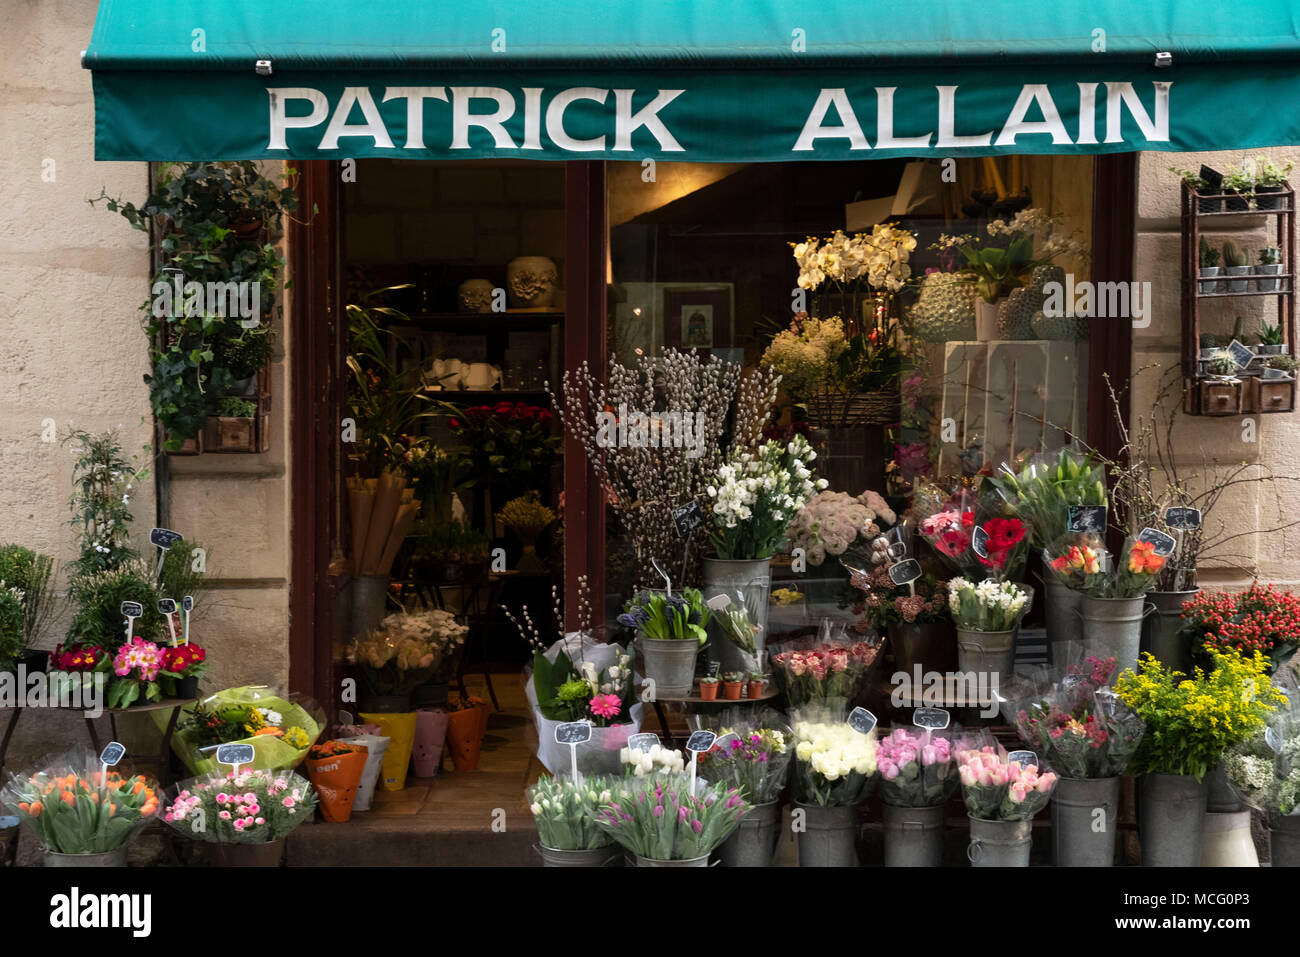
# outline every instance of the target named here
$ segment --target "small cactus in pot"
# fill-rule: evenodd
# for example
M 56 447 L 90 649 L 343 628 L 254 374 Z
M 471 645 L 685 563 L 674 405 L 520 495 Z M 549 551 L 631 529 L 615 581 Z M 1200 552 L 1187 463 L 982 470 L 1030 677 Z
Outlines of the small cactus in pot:
M 1259 250 L 1258 257 L 1259 263 L 1255 268 L 1256 275 L 1269 276 L 1277 276 L 1281 274 L 1282 270 L 1280 249 L 1275 246 L 1265 246 Z M 1275 278 L 1256 280 L 1257 291 L 1266 292 L 1279 291 L 1282 280 Z M 1277 344 L 1280 344 L 1280 330 Z
M 1249 274 L 1250 268 L 1246 252 L 1237 245 L 1232 239 L 1224 241 L 1223 249 L 1224 273 L 1229 276 L 1244 276 Z M 1249 282 L 1244 279 L 1227 281 L 1227 292 L 1243 292 L 1248 290 Z

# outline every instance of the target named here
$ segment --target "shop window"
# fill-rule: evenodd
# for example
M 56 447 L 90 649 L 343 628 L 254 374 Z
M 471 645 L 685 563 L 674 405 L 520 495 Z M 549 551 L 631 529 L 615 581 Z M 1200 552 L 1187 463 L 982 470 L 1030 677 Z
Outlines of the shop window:
M 1028 453 L 1056 449 L 1087 433 L 1088 313 L 1069 308 L 1087 285 L 1092 209 L 1092 158 L 1043 156 L 985 159 L 724 165 L 658 163 L 649 175 L 641 163 L 608 165 L 609 279 L 607 338 L 616 360 L 627 365 L 664 348 L 691 349 L 745 366 L 778 365 L 785 375 L 768 434 L 806 433 L 819 453 L 816 464 L 830 488 L 869 506 L 883 529 L 904 512 L 919 485 L 937 481 L 946 491 Z M 802 561 L 788 552 L 774 559 L 772 639 L 784 630 L 813 629 L 824 617 L 848 617 L 845 561 L 864 561 L 871 543 L 841 532 L 802 536 Z M 837 282 L 836 233 L 851 239 L 883 225 L 897 247 L 892 281 L 877 269 L 876 284 Z M 610 511 L 607 571 L 609 592 L 627 595 L 638 584 L 635 545 Z M 963 248 L 984 251 L 984 282 L 974 282 Z M 1003 270 L 993 249 L 1008 250 L 1016 262 Z M 822 362 L 828 352 L 851 361 Z

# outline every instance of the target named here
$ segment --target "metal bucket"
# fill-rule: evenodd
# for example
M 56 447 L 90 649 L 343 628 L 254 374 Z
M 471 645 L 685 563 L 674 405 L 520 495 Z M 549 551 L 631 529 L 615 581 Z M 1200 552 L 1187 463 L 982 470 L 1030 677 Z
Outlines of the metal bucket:
M 970 828 L 970 842 L 966 853 L 973 867 L 1028 867 L 1032 842 L 1032 819 L 1017 821 L 991 821 L 968 816 Z
M 639 854 L 635 856 L 636 867 L 709 867 L 709 854 L 697 858 L 678 860 L 659 860 L 643 857 Z
M 1044 606 L 1044 618 L 1050 663 L 1054 666 L 1065 666 L 1064 655 L 1058 652 L 1058 647 L 1064 647 L 1061 643 L 1079 640 L 1081 627 L 1079 617 L 1084 595 L 1057 581 L 1049 580 L 1044 582 L 1045 595 Z
M 851 867 L 856 865 L 856 839 L 857 833 L 856 810 L 854 806 L 821 806 L 796 803 L 796 808 L 804 812 L 804 831 L 798 835 L 798 854 L 800 867 Z
M 1126 669 L 1136 669 L 1140 649 L 1143 618 L 1156 610 L 1145 601 L 1145 596 L 1130 598 L 1098 598 L 1085 595 L 1081 610 L 1083 637 L 1088 653 L 1116 659 L 1115 678 Z
M 1116 837 L 1116 823 L 1120 786 L 1120 777 L 1085 779 L 1061 777 L 1058 781 L 1052 795 L 1053 862 L 1058 867 L 1109 867 L 1114 865 Z
M 1192 663 L 1188 641 L 1178 633 L 1182 627 L 1181 610 L 1183 603 L 1198 594 L 1199 590 L 1169 592 L 1155 591 L 1147 593 L 1147 598 L 1155 608 L 1156 614 L 1145 624 L 1141 650 L 1149 652 L 1170 669 L 1190 674 Z
M 1200 864 L 1202 853 L 1204 820 L 1207 792 L 1206 783 L 1189 776 L 1166 774 L 1150 774 L 1141 778 L 1139 789 L 1138 816 L 1142 866 L 1194 867 Z
M 771 867 L 778 835 L 779 817 L 779 804 L 775 801 L 755 806 L 742 817 L 736 830 L 718 849 L 720 863 L 727 867 Z
M 351 635 L 355 636 L 364 634 L 376 629 L 387 614 L 387 605 L 389 585 L 389 575 L 356 577 L 352 581 L 352 602 Z
M 973 867 L 1028 867 L 1032 842 L 1032 820 L 1014 821 L 989 821 L 968 816 L 970 828 L 970 842 L 966 853 Z
M 957 629 L 958 668 L 960 672 L 986 673 L 990 675 L 989 682 L 996 680 L 996 684 L 988 685 L 995 690 L 1007 682 L 1013 671 L 1015 652 L 1016 630 L 989 632 Z
M 127 845 L 109 852 L 68 854 L 45 850 L 44 855 L 44 867 L 125 867 L 127 863 Z
M 254 844 L 237 844 L 215 843 L 209 845 L 212 863 L 219 867 L 280 867 L 283 858 L 285 839 L 281 837 L 271 841 Z
M 701 592 L 705 601 L 723 593 L 734 603 L 738 602 L 738 592 L 744 596 L 750 620 L 760 628 L 755 638 L 756 654 L 752 656 L 740 650 L 722 631 L 721 625 L 714 623 L 709 626 L 710 660 L 719 660 L 722 672 L 741 671 L 745 672 L 762 671 L 768 622 L 769 596 L 771 585 L 771 558 L 750 560 L 703 559 Z
M 944 806 L 924 807 L 903 807 L 882 803 L 885 867 L 937 867 L 942 865 L 944 824 Z
M 587 850 L 565 850 L 549 848 L 539 843 L 532 845 L 542 858 L 544 867 L 602 867 L 622 865 L 622 855 L 618 846 L 613 844 Z
M 919 665 L 922 674 L 929 672 L 944 674 L 955 670 L 956 661 L 954 632 L 949 622 L 936 622 L 921 624 L 899 622 L 888 625 L 887 640 L 892 648 L 896 669 L 912 676 Z
M 1225 765 L 1221 762 L 1212 768 L 1206 776 L 1207 796 L 1206 812 L 1219 813 L 1227 813 L 1243 811 L 1246 807 L 1237 793 L 1228 782 Z
M 691 639 L 652 639 L 639 635 L 637 642 L 643 657 L 645 679 L 654 682 L 654 695 L 659 698 L 680 698 L 689 696 L 693 686 L 695 663 L 701 646 L 698 641 Z
M 1300 867 L 1300 813 L 1287 816 L 1273 818 L 1270 833 L 1270 851 L 1271 867 Z

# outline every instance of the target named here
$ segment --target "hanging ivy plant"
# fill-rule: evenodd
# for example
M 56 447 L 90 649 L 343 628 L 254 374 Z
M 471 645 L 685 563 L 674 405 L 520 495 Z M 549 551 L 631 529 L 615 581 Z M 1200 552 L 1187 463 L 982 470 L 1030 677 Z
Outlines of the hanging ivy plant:
M 99 194 L 90 204 L 104 201 L 108 211 L 122 215 L 134 228 L 148 232 L 152 223 L 156 251 L 164 264 L 153 281 L 143 323 L 151 344 L 151 372 L 143 378 L 149 387 L 153 413 L 166 432 L 165 449 L 175 451 L 202 431 L 205 417 L 216 412 L 223 398 L 237 391 L 236 383 L 255 374 L 270 357 L 274 345 L 273 318 L 280 313 L 279 295 L 285 262 L 277 246 L 284 218 L 298 211 L 293 169 L 286 168 L 284 186 L 264 177 L 254 162 L 167 163 L 160 168 L 154 190 L 142 206 Z

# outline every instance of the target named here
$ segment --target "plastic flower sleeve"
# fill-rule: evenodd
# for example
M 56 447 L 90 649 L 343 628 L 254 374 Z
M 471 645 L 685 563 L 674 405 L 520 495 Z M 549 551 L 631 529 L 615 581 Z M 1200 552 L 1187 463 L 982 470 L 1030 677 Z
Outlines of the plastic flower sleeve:
M 628 851 L 652 860 L 692 860 L 708 855 L 733 832 L 750 806 L 737 791 L 721 783 L 699 786 L 694 797 L 689 792 L 689 778 L 683 774 L 666 777 L 624 780 L 612 793 L 611 800 L 597 811 L 597 824 Z
M 234 770 L 200 775 L 179 782 L 168 790 L 163 820 L 184 837 L 206 843 L 243 844 L 265 843 L 283 837 L 311 818 L 317 805 L 317 797 L 311 783 L 291 771 L 240 767 L 237 776 Z
M 114 851 L 128 843 L 139 830 L 156 818 L 159 811 L 158 783 L 150 776 L 133 774 L 124 767 L 110 768 L 105 776 L 98 756 L 87 749 L 78 749 L 44 761 L 28 770 L 11 775 L 0 793 L 0 802 L 17 816 L 44 848 L 60 854 L 93 854 Z
M 909 725 L 895 728 L 879 740 L 877 747 L 877 769 L 879 776 L 879 796 L 884 803 L 900 807 L 934 807 L 944 803 L 958 784 L 954 761 L 953 733 L 949 730 L 934 731 Z
M 1056 581 L 1074 590 L 1091 594 L 1104 586 L 1110 556 L 1099 533 L 1066 532 L 1051 541 L 1042 554 L 1043 567 Z
M 778 799 L 786 783 L 795 748 L 792 729 L 773 711 L 757 715 L 748 715 L 735 708 L 731 710 L 708 725 L 724 741 L 699 757 L 699 771 L 712 782 L 721 782 L 738 789 L 747 801 L 753 805 L 768 804 Z M 733 732 L 736 738 L 726 738 Z
M 223 743 L 243 743 L 253 746 L 255 756 L 248 768 L 278 770 L 296 767 L 305 757 L 309 748 L 319 737 L 325 725 L 324 711 L 312 698 L 295 693 L 288 693 L 263 685 L 252 685 L 223 690 L 202 699 L 194 706 L 183 711 L 172 740 L 172 749 L 195 775 L 219 772 L 222 767 L 214 760 L 217 746 Z M 150 712 L 161 731 L 166 727 L 166 711 Z
M 981 820 L 1025 820 L 1031 818 L 1046 805 L 1058 778 L 1039 754 L 1037 763 L 1023 766 L 1018 762 L 1008 760 L 1008 755 L 987 732 L 959 738 L 957 764 L 965 804 L 970 815 Z
M 794 776 L 794 797 L 799 803 L 824 806 L 850 806 L 858 804 L 868 796 L 875 780 L 877 764 L 875 731 L 864 735 L 848 725 L 846 710 L 813 706 L 791 714 L 791 723 L 795 741 Z
M 612 844 L 612 838 L 596 821 L 600 808 L 613 801 L 613 790 L 619 782 L 600 776 L 584 777 L 580 783 L 570 777 L 558 775 L 554 777 L 543 776 L 525 792 L 543 846 L 558 850 L 588 850 Z
M 998 493 L 1031 528 L 1034 547 L 1047 548 L 1062 538 L 1068 530 L 1068 508 L 1072 505 L 1108 505 L 1104 465 L 1093 460 L 1090 453 L 1080 453 L 1070 449 L 1062 449 L 1055 452 L 1035 454 L 1018 467 L 1004 463 L 996 475 L 989 479 Z
M 801 642 L 782 645 L 783 650 L 769 656 L 773 677 L 789 708 L 794 709 L 810 706 L 837 708 L 847 712 L 865 685 L 869 668 L 878 656 L 879 646 L 867 641 L 854 641 L 848 635 L 844 622 L 823 619 L 820 629 L 820 642 L 811 646 Z

